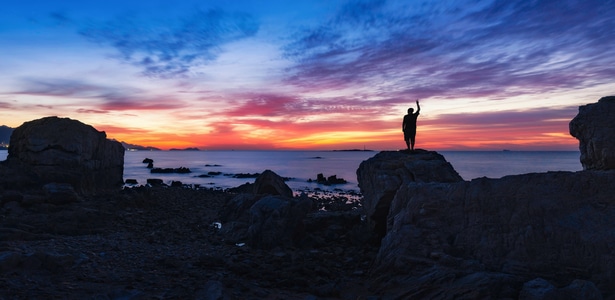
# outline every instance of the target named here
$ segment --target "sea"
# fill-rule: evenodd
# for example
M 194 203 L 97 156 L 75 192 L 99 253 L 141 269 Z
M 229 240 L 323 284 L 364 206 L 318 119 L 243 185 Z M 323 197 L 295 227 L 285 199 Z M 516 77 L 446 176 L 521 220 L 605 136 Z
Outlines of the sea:
M 239 186 L 245 183 L 254 182 L 253 177 L 236 178 L 242 175 L 260 173 L 268 169 L 288 179 L 287 183 L 295 192 L 308 191 L 359 192 L 356 171 L 361 162 L 377 154 L 377 151 L 127 151 L 125 154 L 124 179 L 135 179 L 139 185 L 146 184 L 147 178 L 157 178 L 168 184 L 175 180 L 187 185 L 204 188 L 225 189 Z M 557 171 L 581 171 L 582 167 L 579 160 L 580 152 L 576 151 L 439 151 L 465 181 L 480 177 L 499 178 L 504 176 L 538 172 Z M 155 168 L 189 168 L 191 172 L 186 174 L 166 173 L 151 173 L 143 161 L 146 157 L 152 159 Z M 334 175 L 338 178 L 343 178 L 347 183 L 328 186 L 315 182 L 318 174 L 328 177 Z M 0 161 L 6 160 L 7 150 L 0 150 Z

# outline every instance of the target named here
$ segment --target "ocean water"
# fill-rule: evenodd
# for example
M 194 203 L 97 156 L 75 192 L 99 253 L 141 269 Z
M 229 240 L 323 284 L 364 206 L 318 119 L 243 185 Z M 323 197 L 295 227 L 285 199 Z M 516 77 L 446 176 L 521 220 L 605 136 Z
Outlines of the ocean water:
M 320 189 L 325 190 L 358 191 L 356 171 L 361 162 L 377 154 L 379 152 L 361 151 L 126 151 L 125 158 L 124 179 L 137 179 L 139 184 L 145 184 L 148 178 L 159 178 L 165 182 L 180 181 L 185 184 L 197 184 L 201 186 L 222 189 L 238 186 L 247 182 L 254 182 L 254 178 L 233 178 L 233 174 L 259 173 L 269 168 L 280 176 L 292 178 L 286 183 L 295 191 Z M 552 171 L 580 171 L 582 167 L 579 161 L 580 152 L 576 151 L 439 151 L 465 180 L 481 177 L 499 178 L 508 175 Z M 171 168 L 186 167 L 193 172 L 186 174 L 152 174 L 142 161 L 146 158 L 154 159 L 154 168 Z M 310 183 L 309 179 L 315 180 L 319 173 L 328 176 L 335 175 L 348 181 L 347 184 L 325 186 L 314 182 Z M 220 172 L 220 175 L 206 178 L 198 177 L 209 172 Z M 0 160 L 6 159 L 7 150 L 0 150 Z

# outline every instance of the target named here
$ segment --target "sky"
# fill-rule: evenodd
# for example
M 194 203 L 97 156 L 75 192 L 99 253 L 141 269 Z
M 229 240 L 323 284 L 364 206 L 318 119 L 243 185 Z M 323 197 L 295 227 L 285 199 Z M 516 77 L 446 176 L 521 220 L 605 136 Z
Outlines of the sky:
M 50 116 L 68 117 L 93 126 L 115 140 L 165 149 L 195 147 L 205 150 L 277 149 L 320 150 L 362 148 L 381 150 L 405 148 L 401 126 L 403 116 L 420 101 L 416 147 L 431 150 L 578 150 L 578 141 L 568 134 L 568 122 L 578 113 L 578 107 L 615 93 L 615 1 L 605 0 L 554 1 L 466 0 L 455 1 L 373 0 L 254 1 L 244 0 L 161 1 L 2 0 L 0 15 L 0 125 L 16 127 L 29 120 Z

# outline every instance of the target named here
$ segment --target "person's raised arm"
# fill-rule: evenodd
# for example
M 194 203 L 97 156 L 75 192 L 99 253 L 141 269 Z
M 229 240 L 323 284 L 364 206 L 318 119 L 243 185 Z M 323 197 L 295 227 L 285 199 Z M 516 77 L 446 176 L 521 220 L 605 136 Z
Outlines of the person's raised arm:
M 420 109 L 419 100 L 416 100 L 417 108 L 416 114 L 417 112 L 417 115 L 420 111 Z

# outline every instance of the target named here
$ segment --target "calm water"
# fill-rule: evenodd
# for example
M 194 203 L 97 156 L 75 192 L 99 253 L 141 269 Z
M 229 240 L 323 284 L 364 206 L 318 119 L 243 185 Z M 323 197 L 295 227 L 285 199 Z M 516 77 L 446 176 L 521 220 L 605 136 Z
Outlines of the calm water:
M 335 188 L 358 191 L 356 175 L 356 170 L 361 162 L 377 154 L 376 152 L 287 151 L 144 151 L 128 151 L 125 156 L 124 179 L 136 179 L 140 184 L 144 184 L 147 178 L 160 178 L 169 184 L 173 179 L 188 184 L 198 184 L 205 186 L 220 188 L 234 187 L 247 182 L 254 182 L 253 178 L 237 179 L 227 175 L 241 173 L 259 173 L 267 169 L 272 170 L 281 176 L 294 178 L 287 182 L 294 191 L 319 188 L 329 190 Z M 579 159 L 580 153 L 576 151 L 537 151 L 533 152 L 519 151 L 440 151 L 465 180 L 482 177 L 498 178 L 504 176 L 536 172 L 557 171 L 578 171 L 582 169 Z M 153 158 L 155 167 L 167 168 L 189 167 L 193 172 L 188 174 L 152 174 L 142 162 L 144 158 Z M 347 180 L 348 184 L 329 187 L 307 182 L 310 178 L 314 180 L 319 172 L 327 176 L 336 175 Z M 200 178 L 196 176 L 209 172 L 221 172 L 221 175 L 208 178 Z M 7 154 L 7 150 L 0 150 L 0 160 L 4 160 Z

